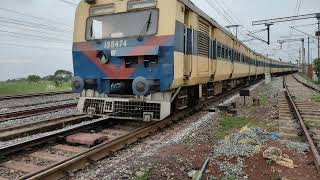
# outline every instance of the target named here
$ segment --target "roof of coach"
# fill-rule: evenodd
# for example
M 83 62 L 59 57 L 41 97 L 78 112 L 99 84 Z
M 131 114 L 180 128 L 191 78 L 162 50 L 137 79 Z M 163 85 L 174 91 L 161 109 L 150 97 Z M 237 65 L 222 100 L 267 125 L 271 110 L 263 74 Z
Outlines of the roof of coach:
M 220 25 L 213 19 L 204 12 L 199 8 L 193 4 L 190 0 L 178 0 L 188 7 L 188 8 L 192 10 L 205 19 L 209 22 L 214 26 L 223 32 L 227 35 L 232 39 L 236 41 L 246 48 L 258 55 L 264 57 L 263 55 L 252 50 L 246 45 L 239 40 L 238 38 L 233 35 Z M 279 61 L 277 60 L 272 60 L 275 61 Z
M 220 25 L 213 19 L 200 9 L 196 6 L 189 0 L 177 0 L 183 3 L 185 5 L 190 9 L 197 13 L 197 14 L 201 16 L 208 21 L 214 26 L 216 27 L 227 35 L 234 40 L 235 40 L 243 46 L 251 51 L 252 51 L 248 46 L 243 43 L 233 35 L 225 29 Z

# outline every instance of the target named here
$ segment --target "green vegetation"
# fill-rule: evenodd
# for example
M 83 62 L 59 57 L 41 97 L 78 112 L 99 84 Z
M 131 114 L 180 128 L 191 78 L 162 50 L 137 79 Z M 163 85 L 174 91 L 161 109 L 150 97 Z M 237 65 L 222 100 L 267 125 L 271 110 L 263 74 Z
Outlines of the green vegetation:
M 315 59 L 313 65 L 313 69 L 317 76 L 320 77 L 320 59 Z
M 222 138 L 227 135 L 243 127 L 249 123 L 250 121 L 246 118 L 242 117 L 228 116 L 224 116 L 219 122 L 217 133 L 218 138 Z
M 63 70 L 59 70 L 54 73 L 54 75 L 50 75 L 42 78 L 40 76 L 36 75 L 29 75 L 28 77 L 19 79 L 10 79 L 5 82 L 0 82 L 0 96 L 8 95 L 23 94 L 38 93 L 43 92 L 60 91 L 71 90 L 71 85 L 72 73 L 68 71 Z
M 267 159 L 266 162 L 267 165 L 270 166 L 272 165 L 272 161 L 274 160 L 270 159 Z
M 320 102 L 320 95 L 316 95 L 312 97 L 312 100 L 315 102 Z
M 237 179 L 236 176 L 232 175 L 224 177 L 223 176 L 222 180 L 236 180 Z
M 27 81 L 17 81 L 15 82 L 0 82 L 0 95 L 6 95 L 25 94 L 34 93 L 45 92 L 58 91 L 71 90 L 71 82 L 65 82 L 61 84 L 61 86 L 56 87 L 54 83 L 49 81 L 45 81 L 33 82 L 31 83 Z
M 262 95 L 261 97 L 260 95 L 260 100 L 262 105 L 267 105 L 269 101 L 269 100 L 268 96 Z
M 131 179 L 135 180 L 146 180 L 150 179 L 151 175 L 152 175 L 152 171 L 151 170 L 147 170 L 149 171 L 144 172 L 144 175 L 140 177 L 139 177 L 136 176 Z

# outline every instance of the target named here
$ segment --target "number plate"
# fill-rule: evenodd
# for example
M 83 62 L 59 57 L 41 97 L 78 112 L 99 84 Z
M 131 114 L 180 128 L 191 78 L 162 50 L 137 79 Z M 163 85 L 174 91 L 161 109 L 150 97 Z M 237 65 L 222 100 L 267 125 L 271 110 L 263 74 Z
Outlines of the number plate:
M 106 49 L 112 49 L 116 48 L 127 47 L 127 40 L 118 40 L 114 41 L 106 41 L 104 47 Z

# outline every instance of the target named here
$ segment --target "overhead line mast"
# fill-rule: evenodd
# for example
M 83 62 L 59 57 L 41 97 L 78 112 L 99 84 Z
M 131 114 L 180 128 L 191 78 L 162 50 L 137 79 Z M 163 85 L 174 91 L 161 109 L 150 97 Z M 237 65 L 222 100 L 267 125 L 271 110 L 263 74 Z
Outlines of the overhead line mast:
M 275 24 L 276 23 L 286 22 L 293 21 L 308 19 L 317 18 L 319 22 L 318 24 L 319 32 L 320 30 L 320 13 L 312 13 L 314 14 L 309 14 L 293 16 L 277 18 L 262 20 L 257 21 L 253 21 L 252 24 L 254 26 L 259 25 L 263 25 L 267 26 L 268 34 L 268 44 L 270 44 L 270 26 Z M 319 43 L 318 45 L 318 50 L 319 48 Z

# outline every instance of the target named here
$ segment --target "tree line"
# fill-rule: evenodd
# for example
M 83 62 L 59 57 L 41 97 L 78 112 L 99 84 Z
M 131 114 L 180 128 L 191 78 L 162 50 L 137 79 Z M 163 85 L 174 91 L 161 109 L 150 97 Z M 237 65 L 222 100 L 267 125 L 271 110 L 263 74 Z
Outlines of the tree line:
M 42 81 L 49 81 L 54 83 L 56 87 L 57 86 L 61 86 L 64 82 L 68 82 L 71 81 L 72 77 L 73 77 L 73 73 L 69 71 L 65 70 L 57 70 L 53 75 L 49 75 L 44 77 L 38 76 L 40 75 L 35 75 L 35 74 L 27 76 L 26 78 L 12 79 L 7 80 L 6 82 L 11 82 L 26 81 L 30 83 L 36 83 Z

